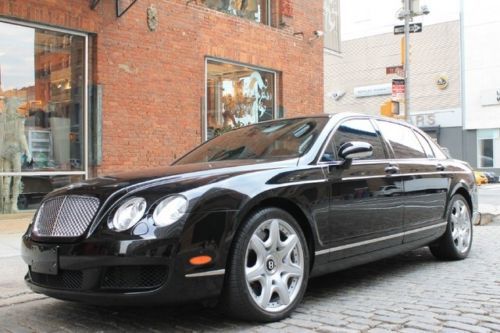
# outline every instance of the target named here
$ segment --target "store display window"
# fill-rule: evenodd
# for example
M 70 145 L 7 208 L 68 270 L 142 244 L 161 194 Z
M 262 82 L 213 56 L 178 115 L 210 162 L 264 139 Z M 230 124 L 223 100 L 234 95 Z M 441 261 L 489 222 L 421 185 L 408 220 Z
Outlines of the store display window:
M 232 15 L 245 18 L 256 22 L 271 25 L 271 7 L 275 1 L 273 0 L 203 0 L 204 5 L 210 8 Z
M 208 59 L 207 66 L 206 91 L 207 95 L 206 104 L 206 138 L 210 139 L 234 128 L 263 121 L 274 119 L 276 112 L 276 72 L 256 68 L 249 66 L 240 65 Z
M 82 179 L 85 175 L 84 139 L 86 94 L 86 36 L 5 22 L 0 22 L 0 214 L 14 213 L 21 209 L 33 208 L 43 195 L 54 189 Z
M 487 168 L 496 167 L 500 164 L 498 160 L 500 156 L 500 131 L 497 129 L 481 129 L 477 131 L 478 145 L 478 166 L 482 168 Z

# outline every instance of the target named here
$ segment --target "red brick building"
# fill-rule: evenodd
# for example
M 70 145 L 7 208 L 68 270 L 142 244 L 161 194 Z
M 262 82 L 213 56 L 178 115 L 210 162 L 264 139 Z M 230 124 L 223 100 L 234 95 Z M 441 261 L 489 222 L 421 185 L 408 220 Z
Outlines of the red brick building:
M 0 176 L 23 176 L 24 188 L 29 187 L 24 180 L 34 176 L 67 177 L 61 183 L 99 174 L 166 165 L 202 141 L 230 127 L 280 117 L 323 112 L 323 41 L 313 33 L 323 27 L 323 0 L 123 0 L 1 0 L 0 5 L 0 93 L 5 103 L 12 92 L 35 86 L 36 100 L 15 100 L 29 110 L 24 120 L 28 145 L 34 158 L 34 165 L 17 170 L 0 170 Z M 29 62 L 23 66 L 22 58 Z

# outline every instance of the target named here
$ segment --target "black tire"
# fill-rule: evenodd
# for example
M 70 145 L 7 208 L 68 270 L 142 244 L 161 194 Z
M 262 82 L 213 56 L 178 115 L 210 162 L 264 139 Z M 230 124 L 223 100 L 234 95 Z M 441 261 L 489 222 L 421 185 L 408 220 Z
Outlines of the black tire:
M 289 213 L 277 208 L 265 208 L 254 213 L 246 220 L 235 237 L 229 257 L 227 273 L 222 298 L 222 306 L 225 312 L 231 316 L 244 320 L 264 322 L 278 321 L 288 316 L 301 301 L 306 290 L 309 274 L 309 253 L 308 246 L 301 227 Z M 266 241 L 261 244 L 271 242 L 271 220 L 283 221 L 279 226 L 279 246 L 285 243 L 292 234 L 284 232 L 291 226 L 296 237 L 292 237 L 296 243 L 295 247 L 286 256 L 291 259 L 280 259 L 285 251 L 279 254 L 276 250 L 276 260 L 274 273 L 268 269 L 273 266 L 268 259 L 258 261 L 259 256 L 255 250 L 255 267 L 259 266 L 264 273 L 258 276 L 265 277 L 267 285 L 271 285 L 276 288 L 275 282 L 272 278 L 278 276 L 286 276 L 281 271 L 280 260 L 285 266 L 285 261 L 296 260 L 296 262 L 302 253 L 302 280 L 295 280 L 295 284 L 292 288 L 289 280 L 281 278 L 285 283 L 280 290 L 292 291 L 293 298 L 290 296 L 288 305 L 281 305 L 282 309 L 278 307 L 269 311 L 263 308 L 263 305 L 259 305 L 255 297 L 259 296 L 255 291 L 254 283 L 247 282 L 247 264 L 251 261 L 252 251 L 250 241 L 255 234 L 263 234 L 263 228 L 269 227 Z M 263 300 L 262 303 L 272 305 L 273 297 L 280 300 L 273 301 L 276 305 L 282 302 L 278 291 L 269 293 L 269 301 L 265 302 L 264 288 L 262 280 L 254 282 L 261 288 L 260 296 Z M 270 279 L 274 282 L 269 283 Z M 272 244 L 269 249 L 273 248 Z M 274 257 L 270 261 L 274 261 Z
M 471 248 L 473 237 L 473 228 L 471 211 L 466 199 L 461 194 L 456 194 L 451 199 L 447 209 L 447 220 L 448 222 L 446 230 L 443 236 L 438 240 L 429 246 L 431 253 L 437 258 L 443 260 L 458 260 L 465 259 L 468 255 Z M 458 207 L 462 207 L 465 211 L 461 213 L 463 218 L 462 222 L 464 227 L 468 225 L 469 234 L 463 238 L 462 242 L 459 236 L 456 236 L 456 232 L 461 232 L 461 228 L 457 228 L 457 222 L 454 222 L 460 214 Z M 464 246 L 467 236 L 469 240 L 466 247 Z

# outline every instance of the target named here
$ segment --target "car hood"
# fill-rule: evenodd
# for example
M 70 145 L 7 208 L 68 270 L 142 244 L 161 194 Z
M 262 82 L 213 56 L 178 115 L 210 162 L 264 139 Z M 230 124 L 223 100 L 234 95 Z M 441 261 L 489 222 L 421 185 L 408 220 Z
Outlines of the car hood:
M 125 193 L 147 187 L 151 187 L 160 185 L 189 183 L 189 187 L 201 186 L 209 182 L 214 182 L 237 175 L 261 170 L 292 167 L 297 165 L 297 159 L 272 162 L 259 160 L 243 160 L 221 161 L 180 165 L 173 165 L 166 167 L 131 172 L 119 173 L 96 178 L 70 185 L 50 193 L 46 198 L 62 195 L 91 195 L 99 197 L 103 199 L 117 192 Z

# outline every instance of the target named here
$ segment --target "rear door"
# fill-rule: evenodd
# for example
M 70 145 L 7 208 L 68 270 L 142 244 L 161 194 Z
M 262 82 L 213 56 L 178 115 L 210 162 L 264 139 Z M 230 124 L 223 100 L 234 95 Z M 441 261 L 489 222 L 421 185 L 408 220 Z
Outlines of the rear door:
M 377 120 L 377 124 L 384 138 L 389 142 L 395 157 L 395 161 L 399 166 L 404 185 L 404 221 L 405 243 L 430 236 L 436 232 L 438 226 L 443 223 L 444 212 L 446 205 L 447 190 L 449 186 L 449 176 L 446 171 L 446 163 L 435 158 L 427 140 L 419 133 L 415 131 L 410 127 L 401 124 L 383 120 Z
M 328 164 L 328 181 L 331 188 L 331 194 L 328 230 L 320 235 L 320 239 L 325 246 L 329 246 L 328 252 L 331 260 L 359 254 L 402 243 L 403 215 L 403 208 L 401 200 L 403 192 L 403 186 L 397 165 L 391 164 L 387 159 L 387 147 L 369 119 L 350 119 L 342 122 L 334 132 L 323 155 L 322 163 Z M 352 165 L 347 166 L 337 156 L 340 146 L 348 141 L 361 141 L 369 143 L 373 146 L 373 154 L 370 158 L 353 160 Z

